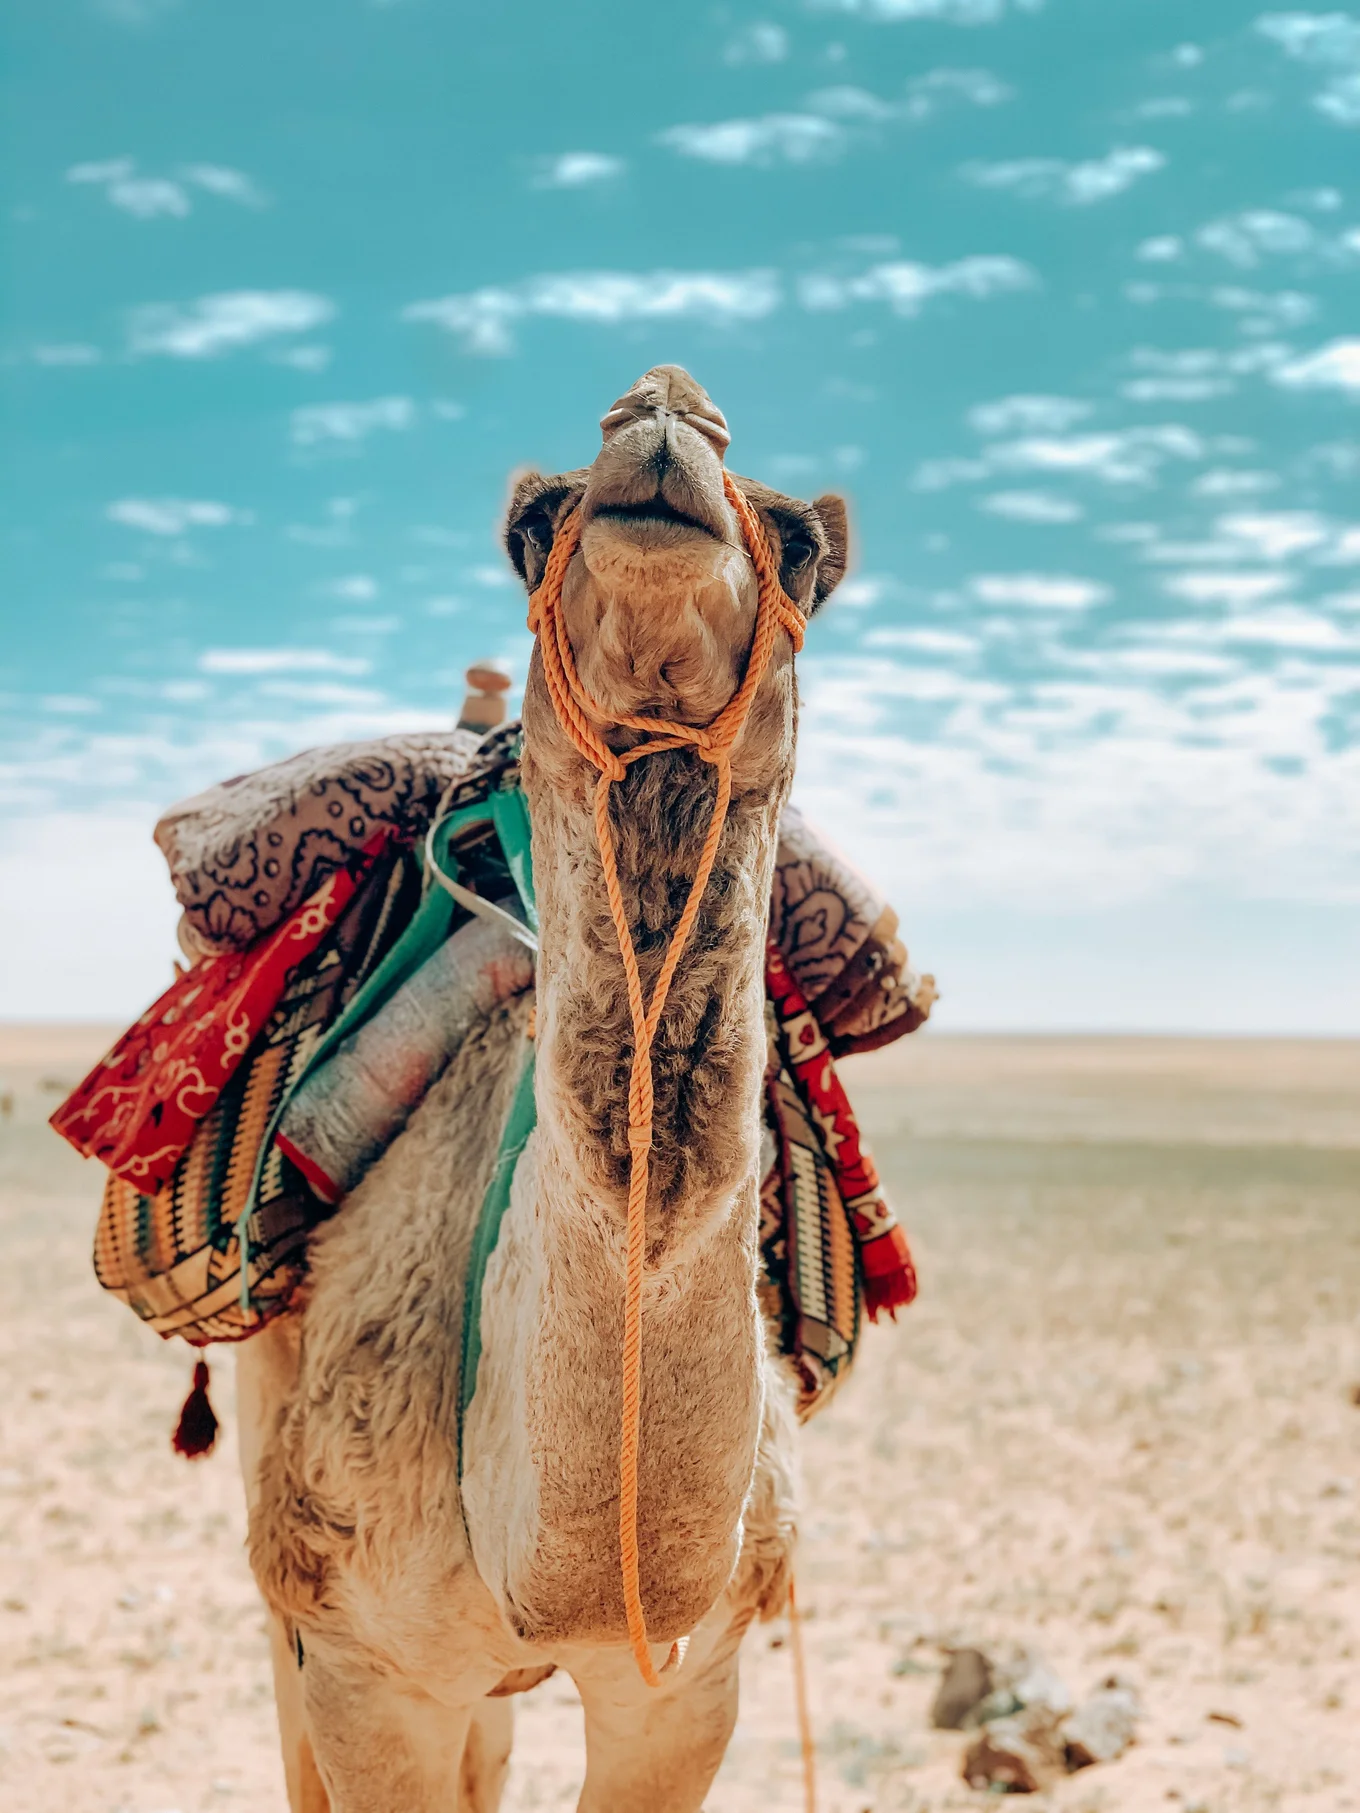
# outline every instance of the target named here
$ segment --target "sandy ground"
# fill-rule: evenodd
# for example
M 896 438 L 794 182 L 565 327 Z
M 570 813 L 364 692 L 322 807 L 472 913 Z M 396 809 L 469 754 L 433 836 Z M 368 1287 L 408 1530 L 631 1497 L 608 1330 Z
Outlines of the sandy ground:
M 850 1083 L 919 1255 L 924 1295 L 899 1324 L 870 1332 L 854 1380 L 805 1437 L 805 1538 L 800 1570 L 820 1756 L 822 1813 L 924 1813 L 986 1804 L 958 1780 L 960 1739 L 927 1728 L 942 1644 L 1036 1644 L 1079 1692 L 1113 1671 L 1136 1681 L 1146 1705 L 1138 1745 L 1120 1762 L 1076 1775 L 1051 1797 L 1062 1813 L 1360 1809 L 1360 1413 L 1350 1396 L 1360 1372 L 1360 1045 L 1000 1040 L 927 1037 L 847 1068 Z M 105 1041 L 99 1030 L 0 1031 L 0 1800 L 5 1813 L 284 1813 L 262 1619 L 242 1554 L 243 1512 L 231 1445 L 194 1468 L 172 1457 L 167 1442 L 191 1369 L 186 1349 L 161 1345 L 94 1286 L 88 1249 L 99 1180 L 44 1129 L 43 1119 Z M 772 1813 L 801 1806 L 788 1645 L 778 1624 L 748 1640 L 742 1716 L 709 1813 Z M 572 1806 L 582 1762 L 571 1687 L 555 1679 L 520 1703 L 511 1811 Z M 219 1349 L 213 1392 L 232 1436 L 231 1366 Z

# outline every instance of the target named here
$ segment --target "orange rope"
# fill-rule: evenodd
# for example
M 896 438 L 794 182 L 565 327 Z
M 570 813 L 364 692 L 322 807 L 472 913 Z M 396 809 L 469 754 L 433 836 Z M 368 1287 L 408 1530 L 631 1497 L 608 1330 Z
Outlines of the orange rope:
M 647 1685 L 660 1685 L 649 1651 L 639 1578 L 638 1513 L 642 1329 L 641 1318 L 653 1111 L 652 1044 L 673 978 L 693 928 L 716 857 L 731 795 L 731 755 L 782 627 L 799 650 L 807 619 L 780 586 L 777 569 L 759 518 L 726 471 L 723 488 L 739 522 L 759 582 L 756 623 L 744 678 L 729 702 L 707 728 L 605 709 L 585 688 L 579 675 L 561 612 L 563 578 L 582 537 L 578 510 L 571 513 L 557 531 L 541 583 L 530 599 L 529 627 L 538 637 L 550 699 L 564 732 L 599 773 L 594 799 L 594 821 L 608 901 L 623 964 L 634 1039 L 628 1098 L 630 1163 L 628 1196 L 620 1467 L 620 1544 L 622 1585 L 630 1642 L 638 1668 Z M 642 981 L 619 879 L 609 808 L 611 787 L 642 757 L 688 745 L 716 769 L 717 785 L 712 818 L 685 906 L 673 932 L 649 1003 L 644 1001 Z M 648 740 L 619 755 L 608 746 L 599 727 L 613 725 L 647 733 Z
M 809 1704 L 801 1619 L 797 1604 L 794 1579 L 791 1573 L 789 1584 L 788 1609 L 803 1780 L 805 1813 L 816 1813 L 816 1756 Z

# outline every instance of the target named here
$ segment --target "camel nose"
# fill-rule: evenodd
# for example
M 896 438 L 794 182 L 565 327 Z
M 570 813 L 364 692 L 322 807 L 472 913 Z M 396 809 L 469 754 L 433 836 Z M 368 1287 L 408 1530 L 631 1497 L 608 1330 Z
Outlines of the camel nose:
M 653 457 L 669 464 L 673 449 L 673 425 L 683 422 L 701 435 L 721 461 L 731 440 L 725 418 L 700 385 L 680 366 L 659 366 L 646 373 L 616 402 L 600 421 L 605 444 L 620 430 L 653 418 L 660 431 L 654 444 Z

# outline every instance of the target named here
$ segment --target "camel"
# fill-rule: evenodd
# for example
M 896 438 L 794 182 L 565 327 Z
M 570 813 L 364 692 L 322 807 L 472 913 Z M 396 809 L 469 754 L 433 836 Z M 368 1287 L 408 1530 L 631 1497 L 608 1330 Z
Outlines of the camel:
M 591 811 L 596 775 L 554 715 L 536 648 L 523 704 L 523 783 L 530 803 L 540 931 L 535 993 L 508 1000 L 477 1027 L 394 1144 L 314 1237 L 304 1304 L 239 1349 L 238 1383 L 251 1564 L 268 1609 L 285 1771 L 292 1813 L 494 1813 L 510 1755 L 513 1695 L 563 1668 L 580 1688 L 588 1753 L 581 1813 L 692 1813 L 702 1805 L 735 1724 L 739 1641 L 752 1619 L 784 1609 L 795 1533 L 793 1395 L 759 1314 L 756 1292 L 766 925 L 779 819 L 795 767 L 796 699 L 791 639 L 782 629 L 732 757 L 732 797 L 713 872 L 654 1041 L 655 1104 L 647 1232 L 638 1525 L 641 1590 L 657 1687 L 645 1684 L 629 1648 L 620 1575 L 619 1456 L 631 1022 Z M 511 562 L 532 594 L 561 522 L 575 508 L 583 529 L 563 584 L 562 617 L 584 686 L 612 713 L 654 714 L 704 726 L 727 704 L 744 675 L 757 607 L 757 576 L 723 483 L 728 427 L 703 389 L 678 366 L 650 370 L 606 413 L 594 464 L 553 478 L 531 471 L 514 486 L 504 533 Z M 648 992 L 691 881 L 714 803 L 713 771 L 688 748 L 632 765 L 611 806 L 619 877 Z M 531 1036 L 538 1116 L 482 1288 L 482 1357 L 458 1460 L 459 1340 L 469 1245 Z M 808 505 L 743 479 L 789 597 L 809 613 L 831 592 L 846 566 L 846 506 L 834 495 Z M 637 737 L 606 729 L 618 749 Z

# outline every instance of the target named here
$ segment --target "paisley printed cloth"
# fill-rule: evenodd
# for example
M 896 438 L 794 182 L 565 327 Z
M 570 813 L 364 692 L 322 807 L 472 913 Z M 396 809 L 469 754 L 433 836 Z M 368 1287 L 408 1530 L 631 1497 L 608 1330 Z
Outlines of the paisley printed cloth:
M 315 750 L 209 790 L 170 809 L 155 830 L 185 914 L 180 939 L 190 954 L 246 948 L 270 931 L 380 826 L 411 842 L 423 836 L 441 802 L 448 811 L 482 794 L 489 783 L 515 777 L 521 726 L 511 721 L 480 741 L 463 732 L 411 735 Z M 815 1011 L 834 1056 L 875 1048 L 918 1028 L 928 1016 L 935 994 L 933 978 L 912 972 L 888 902 L 791 806 L 782 819 L 771 905 L 771 929 L 806 1000 Z
M 121 1038 L 55 1113 L 50 1123 L 84 1156 L 99 1158 L 115 1176 L 151 1197 L 165 1189 L 190 1142 L 273 1013 L 293 970 L 316 949 L 341 915 L 388 838 L 386 829 L 374 833 L 363 849 L 347 851 L 343 866 L 331 869 L 303 905 L 249 952 L 228 951 L 202 960 L 177 979 Z

